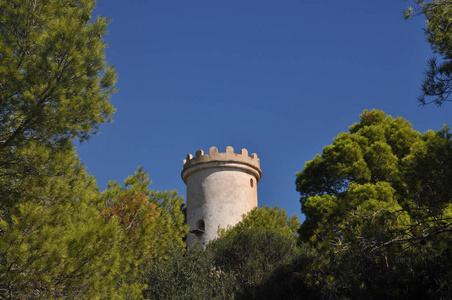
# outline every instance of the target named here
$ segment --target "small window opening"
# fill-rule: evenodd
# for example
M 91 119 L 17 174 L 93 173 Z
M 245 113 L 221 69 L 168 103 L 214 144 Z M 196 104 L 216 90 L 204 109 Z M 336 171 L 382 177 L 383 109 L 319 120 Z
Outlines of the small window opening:
M 196 222 L 196 228 L 190 231 L 190 233 L 192 233 L 196 235 L 199 239 L 205 232 L 205 224 L 203 220 L 201 219 Z
M 205 231 L 205 225 L 204 220 L 201 219 L 197 221 L 197 229 L 200 230 Z
M 252 189 L 254 187 L 254 183 L 253 179 L 250 179 L 250 185 Z

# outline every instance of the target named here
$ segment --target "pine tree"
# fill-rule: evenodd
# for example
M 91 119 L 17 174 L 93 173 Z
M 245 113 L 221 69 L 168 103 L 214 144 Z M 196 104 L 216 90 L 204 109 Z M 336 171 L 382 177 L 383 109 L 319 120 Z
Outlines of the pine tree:
M 42 144 L 52 144 L 64 138 L 78 138 L 85 140 L 98 129 L 98 125 L 109 120 L 114 110 L 109 100 L 116 78 L 116 73 L 112 67 L 105 64 L 105 46 L 102 37 L 106 32 L 108 20 L 102 17 L 91 20 L 92 13 L 95 6 L 95 0 L 54 0 L 50 1 L 36 0 L 8 0 L 0 2 L 0 144 L 2 150 L 15 146 L 16 147 L 27 141 L 36 141 Z
M 183 198 L 178 196 L 176 191 L 159 192 L 149 189 L 150 179 L 140 166 L 135 174 L 127 178 L 122 186 L 117 182 L 110 182 L 107 190 L 102 193 L 102 199 L 108 205 L 102 214 L 107 218 L 113 218 L 120 224 L 124 257 L 121 258 L 123 262 L 123 270 L 132 270 L 130 278 L 137 276 L 138 267 L 145 261 L 149 263 L 154 260 L 164 260 L 184 251 L 185 247 L 184 239 L 188 231 L 183 212 Z
M 434 0 L 428 1 L 418 0 L 414 0 L 414 7 L 410 7 L 405 10 L 405 17 L 408 18 L 414 15 L 424 15 L 426 19 L 426 27 L 424 32 L 431 47 L 434 53 L 438 54 L 439 57 L 433 57 L 428 62 L 424 80 L 422 87 L 422 93 L 419 100 L 422 105 L 433 103 L 441 105 L 445 102 L 452 102 L 452 8 L 452 3 L 448 0 Z
M 367 299 L 396 298 L 409 299 L 414 297 L 444 299 L 451 297 L 450 247 L 452 243 L 452 189 L 447 183 L 451 175 L 452 155 L 451 137 L 447 129 L 439 132 L 428 131 L 424 135 L 413 129 L 410 123 L 400 118 L 393 118 L 378 110 L 366 111 L 361 115 L 360 122 L 349 127 L 349 132 L 340 133 L 334 140 L 333 144 L 325 147 L 323 152 L 305 164 L 303 171 L 297 174 L 297 189 L 301 195 L 302 210 L 306 218 L 299 231 L 300 241 L 316 250 L 322 256 L 309 269 L 312 287 L 317 288 L 330 297 L 349 297 Z
M 42 1 L 9 0 L 0 2 L 0 254 L 0 297 L 8 299 L 96 298 L 109 294 L 113 299 L 117 294 L 117 280 L 122 281 L 118 266 L 120 254 L 118 239 L 119 228 L 116 222 L 102 218 L 101 213 L 105 208 L 94 180 L 80 163 L 72 143 L 73 139 L 85 140 L 98 129 L 98 125 L 109 120 L 114 110 L 109 100 L 116 77 L 114 68 L 106 66 L 103 39 L 108 21 L 104 18 L 90 20 L 96 2 L 92 0 L 64 0 Z
M 0 294 L 3 299 L 48 299 L 70 297 L 96 298 L 102 295 L 116 295 L 116 282 L 122 278 L 119 266 L 121 251 L 118 235 L 119 229 L 116 222 L 102 218 L 103 205 L 96 183 L 80 163 L 73 147 L 53 152 L 47 147 L 36 144 L 30 149 L 36 162 L 52 161 L 51 166 L 45 165 L 49 170 L 49 176 L 26 176 L 27 182 L 21 185 L 21 191 L 14 195 L 15 205 L 0 220 L 0 250 L 2 254 L 0 260 Z

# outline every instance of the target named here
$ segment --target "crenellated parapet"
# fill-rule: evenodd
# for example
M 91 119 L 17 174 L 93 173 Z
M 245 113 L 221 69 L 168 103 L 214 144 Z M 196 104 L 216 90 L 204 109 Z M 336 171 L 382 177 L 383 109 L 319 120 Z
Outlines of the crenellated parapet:
M 184 167 L 181 176 L 185 183 L 188 176 L 199 170 L 207 168 L 229 167 L 242 169 L 253 174 L 256 178 L 258 182 L 263 174 L 260 168 L 260 161 L 256 153 L 253 153 L 249 156 L 247 149 L 241 149 L 240 153 L 234 153 L 234 147 L 228 146 L 225 152 L 218 152 L 217 147 L 211 147 L 208 154 L 204 154 L 203 150 L 197 150 L 195 156 L 189 153 L 184 161 Z

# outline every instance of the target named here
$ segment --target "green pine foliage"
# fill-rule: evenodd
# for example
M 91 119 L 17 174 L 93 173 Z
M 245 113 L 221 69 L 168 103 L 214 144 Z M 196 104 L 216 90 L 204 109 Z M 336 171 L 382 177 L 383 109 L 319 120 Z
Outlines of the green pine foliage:
M 188 232 L 188 227 L 185 223 L 183 211 L 183 198 L 178 196 L 176 191 L 157 192 L 149 189 L 150 179 L 140 166 L 136 173 L 125 180 L 123 188 L 116 182 L 110 182 L 107 190 L 102 193 L 102 198 L 108 207 L 102 212 L 105 218 L 114 220 L 119 223 L 122 251 L 130 256 L 121 256 L 123 272 L 130 270 L 129 279 L 137 277 L 139 268 L 143 263 L 150 264 L 156 260 L 164 260 L 184 252 L 185 248 L 184 239 Z
M 426 19 L 426 27 L 424 31 L 434 53 L 439 54 L 439 60 L 437 57 L 431 58 L 428 62 L 424 80 L 422 87 L 422 93 L 419 100 L 422 105 L 433 103 L 441 105 L 445 102 L 452 102 L 452 8 L 452 3 L 448 0 L 434 0 L 428 1 L 418 0 L 414 0 L 416 6 L 407 8 L 405 12 L 405 17 L 408 18 L 414 15 L 424 15 Z
M 414 297 L 445 299 L 451 296 L 450 282 L 451 274 L 450 249 L 452 238 L 452 206 L 451 189 L 446 183 L 450 177 L 452 148 L 451 136 L 447 128 L 438 132 L 428 131 L 423 135 L 412 129 L 411 124 L 400 118 L 393 118 L 378 110 L 366 111 L 361 115 L 360 122 L 351 126 L 349 132 L 343 132 L 335 138 L 333 144 L 324 148 L 322 154 L 307 162 L 302 172 L 298 172 L 296 183 L 301 196 L 302 210 L 306 218 L 299 231 L 301 243 L 315 249 L 320 256 L 308 271 L 310 275 L 308 284 L 311 288 L 331 297 L 371 299 L 391 298 L 410 299 Z
M 90 20 L 95 1 L 30 1 L 12 0 L 0 2 L 0 212 L 0 297 L 8 299 L 46 299 L 72 297 L 98 298 L 102 295 L 111 295 L 113 299 L 116 292 L 116 280 L 122 277 L 117 267 L 120 255 L 117 238 L 117 223 L 100 218 L 103 204 L 95 181 L 80 163 L 70 139 L 78 138 L 84 140 L 98 128 L 99 124 L 108 121 L 114 109 L 108 100 L 113 90 L 116 76 L 114 70 L 106 65 L 102 38 L 108 22 L 103 17 L 95 21 Z
M 228 275 L 215 266 L 211 252 L 203 250 L 198 243 L 194 243 L 184 254 L 180 254 L 167 261 L 160 261 L 150 266 L 145 273 L 145 281 L 149 287 L 144 292 L 145 299 L 164 300 L 201 300 L 208 299 L 219 300 L 234 299 L 234 294 L 228 291 L 228 282 L 231 282 L 232 278 L 228 278 Z
M 228 294 L 234 295 L 234 299 L 257 299 L 259 293 L 262 289 L 261 285 L 265 282 L 276 268 L 288 264 L 297 255 L 298 251 L 296 244 L 297 236 L 297 230 L 300 224 L 296 215 L 288 218 L 286 211 L 275 206 L 274 208 L 266 207 L 256 208 L 244 215 L 241 221 L 234 226 L 220 231 L 220 238 L 210 242 L 207 247 L 207 252 L 212 254 L 215 267 L 224 277 Z
M 186 229 L 183 212 L 183 199 L 173 191 L 160 192 L 149 190 L 147 175 L 142 169 L 125 181 L 125 188 L 113 182 L 104 193 L 100 193 L 95 181 L 80 162 L 73 144 L 74 140 L 84 141 L 97 131 L 101 124 L 109 121 L 114 110 L 108 99 L 115 90 L 116 72 L 105 61 L 105 44 L 102 39 L 109 21 L 102 17 L 92 19 L 95 0 L 62 0 L 42 1 L 5 0 L 0 2 L 0 299 L 139 299 L 146 286 L 141 276 L 147 266 L 183 252 Z
M 261 282 L 257 285 L 253 287 L 253 295 L 250 299 L 272 299 L 276 300 L 283 299 L 289 299 L 293 300 L 304 299 L 321 299 L 325 298 L 320 291 L 312 287 L 316 285 L 310 284 L 313 276 L 312 275 L 312 267 L 320 257 L 312 247 L 302 244 L 297 247 L 296 253 L 288 263 L 279 264 L 274 267 L 268 275 L 266 279 Z
M 0 220 L 0 232 L 1 236 L 0 249 L 1 254 L 0 265 L 0 293 L 2 298 L 13 299 L 23 298 L 28 299 L 46 299 L 83 296 L 95 298 L 102 294 L 113 294 L 115 289 L 114 279 L 120 278 L 121 273 L 117 267 L 120 255 L 117 238 L 117 224 L 101 218 L 102 203 L 94 180 L 79 163 L 73 148 L 51 154 L 45 150 L 38 152 L 39 147 L 33 147 L 36 161 L 48 155 L 54 164 L 48 169 L 55 171 L 47 176 L 26 176 L 27 182 L 20 191 L 16 190 L 15 204 L 6 211 Z
M 288 219 L 286 211 L 278 208 L 262 207 L 251 211 L 243 216 L 243 220 L 236 225 L 221 232 L 221 236 L 208 244 L 206 250 L 202 249 L 198 243 L 193 244 L 185 253 L 180 252 L 168 260 L 161 260 L 149 265 L 146 269 L 143 282 L 148 286 L 144 293 L 146 299 L 267 299 L 266 296 L 260 296 L 269 279 L 277 268 L 290 268 L 292 259 L 297 258 L 301 254 L 296 244 L 296 231 L 299 226 L 299 221 L 295 216 Z M 282 288 L 287 282 L 278 277 L 278 287 Z M 272 295 L 277 299 L 277 293 L 278 289 L 274 289 Z
M 0 2 L 0 100 L 1 104 L 0 117 L 0 147 L 3 149 L 33 140 L 42 143 L 53 143 L 64 138 L 74 138 L 87 139 L 91 133 L 96 131 L 99 125 L 109 120 L 114 109 L 109 100 L 117 77 L 114 69 L 106 64 L 104 51 L 106 46 L 101 37 L 106 33 L 107 19 L 100 17 L 95 20 L 90 20 L 95 6 L 95 0 L 64 0 L 42 1 L 9 0 Z
M 267 280 L 273 271 L 279 266 L 290 263 L 297 253 L 296 241 L 293 236 L 288 236 L 280 231 L 266 228 L 254 228 L 239 230 L 236 234 L 225 236 L 210 242 L 207 247 L 207 252 L 213 253 L 214 264 L 216 268 L 226 275 L 227 281 L 227 290 L 234 294 L 235 299 L 256 299 L 257 295 L 259 291 L 258 287 Z
M 61 172 L 58 176 L 39 178 L 39 186 L 32 183 L 27 186 L 27 191 L 14 207 L 14 213 L 8 214 L 6 218 L 0 220 L 0 230 L 2 237 L 0 244 L 1 257 L 0 262 L 0 292 L 3 298 L 47 299 L 68 297 L 96 299 L 106 297 L 113 299 L 138 298 L 146 286 L 141 279 L 142 272 L 158 260 L 166 260 L 184 251 L 183 239 L 187 232 L 182 209 L 183 199 L 174 192 L 157 192 L 148 189 L 149 180 L 146 173 L 139 169 L 135 175 L 128 178 L 124 188 L 112 183 L 107 191 L 100 194 L 93 178 L 86 173 L 83 166 L 61 160 L 62 153 L 58 153 L 62 166 L 53 165 Z M 77 160 L 73 149 L 68 154 L 70 158 Z
M 295 238 L 297 231 L 300 227 L 300 223 L 296 215 L 288 218 L 286 211 L 275 206 L 274 208 L 264 206 L 259 208 L 255 208 L 243 216 L 241 221 L 232 227 L 224 229 L 220 229 L 219 234 L 221 237 L 228 236 L 233 236 L 247 229 L 267 229 L 279 232 L 291 238 Z

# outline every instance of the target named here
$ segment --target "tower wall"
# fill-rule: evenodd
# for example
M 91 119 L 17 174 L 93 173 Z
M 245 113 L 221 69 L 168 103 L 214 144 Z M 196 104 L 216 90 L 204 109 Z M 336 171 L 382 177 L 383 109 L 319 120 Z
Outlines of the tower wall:
M 187 186 L 187 221 L 190 228 L 187 241 L 190 245 L 197 237 L 203 246 L 216 237 L 219 228 L 225 228 L 229 225 L 233 226 L 241 220 L 242 216 L 257 206 L 257 184 L 261 177 L 260 162 L 255 153 L 249 156 L 247 149 L 242 149 L 239 155 L 235 153 L 232 147 L 227 147 L 225 153 L 218 153 L 217 147 L 212 147 L 206 156 L 202 150 L 197 150 L 195 158 L 189 154 L 184 162 L 184 168 L 181 175 Z

